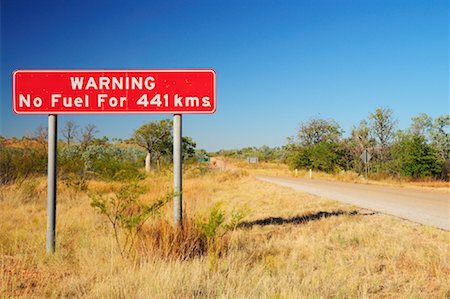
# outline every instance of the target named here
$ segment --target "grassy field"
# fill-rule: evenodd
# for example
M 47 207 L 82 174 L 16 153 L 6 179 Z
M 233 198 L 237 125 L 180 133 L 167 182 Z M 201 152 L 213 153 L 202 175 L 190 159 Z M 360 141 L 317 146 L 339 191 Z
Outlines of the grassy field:
M 220 227 L 207 250 L 197 250 L 195 255 L 181 258 L 175 247 L 181 243 L 173 241 L 172 216 L 172 202 L 168 202 L 159 215 L 150 219 L 142 230 L 136 243 L 136 252 L 126 259 L 119 254 L 108 220 L 90 206 L 91 200 L 88 195 L 93 190 L 107 194 L 116 191 L 120 184 L 95 181 L 89 182 L 87 191 L 79 191 L 60 183 L 57 216 L 57 254 L 47 257 L 45 253 L 46 209 L 46 178 L 31 179 L 0 189 L 0 297 L 49 298 L 61 297 L 82 298 L 365 298 L 450 298 L 449 281 L 449 232 L 357 208 L 256 180 L 250 175 L 257 170 L 242 170 L 237 167 L 228 171 L 214 172 L 193 168 L 186 170 L 183 194 L 187 235 L 195 238 L 194 226 L 206 221 L 214 209 L 220 209 L 225 216 L 225 223 L 232 223 L 235 216 L 239 219 L 231 228 Z M 152 202 L 170 192 L 171 178 L 169 172 L 149 175 L 141 184 L 150 187 L 141 197 L 141 201 Z

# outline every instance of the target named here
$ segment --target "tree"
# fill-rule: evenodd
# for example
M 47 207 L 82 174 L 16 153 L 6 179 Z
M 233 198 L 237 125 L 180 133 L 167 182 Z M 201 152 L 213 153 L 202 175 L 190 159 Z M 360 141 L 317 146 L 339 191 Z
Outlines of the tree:
M 41 126 L 39 126 L 35 131 L 33 135 L 34 135 L 35 140 L 41 145 L 44 150 L 48 149 L 47 148 L 47 143 L 48 131 L 47 127 Z
M 195 157 L 196 153 L 195 149 L 196 145 L 196 144 L 192 139 L 192 138 L 185 136 L 183 136 L 182 139 L 182 150 L 183 160 L 186 160 Z
M 384 108 L 378 107 L 375 112 L 370 114 L 369 118 L 370 126 L 370 131 L 372 135 L 375 139 L 378 151 L 380 162 L 383 163 L 387 160 L 388 156 L 388 150 L 389 144 L 392 139 L 397 122 L 392 115 L 392 110 L 388 108 Z
M 172 120 L 166 119 L 160 121 L 150 122 L 143 125 L 135 131 L 132 138 L 136 144 L 146 149 L 147 150 L 147 154 L 145 162 L 145 166 L 146 172 L 150 172 L 151 168 L 152 160 L 158 160 L 162 155 L 172 151 L 172 131 L 173 125 Z
M 419 178 L 435 176 L 436 177 L 441 174 L 441 161 L 439 160 L 437 151 L 431 146 L 427 144 L 424 136 L 405 133 L 400 132 L 397 139 L 392 146 L 392 153 L 394 165 L 398 167 L 401 174 L 415 178 Z
M 338 123 L 332 119 L 314 118 L 305 123 L 301 123 L 298 133 L 298 138 L 300 142 L 303 146 L 313 146 L 316 144 L 323 142 L 338 142 L 342 134 L 342 131 Z
M 344 142 L 344 146 L 351 157 L 353 166 L 357 171 L 361 172 L 365 169 L 360 159 L 360 155 L 366 150 L 372 153 L 374 144 L 374 139 L 370 135 L 370 129 L 366 120 L 362 120 L 358 126 L 353 128 L 351 132 L 351 136 L 347 142 Z M 349 165 L 351 161 L 347 161 Z
M 450 134 L 449 130 L 450 124 L 450 115 L 443 115 L 436 118 L 435 119 L 431 127 L 430 134 L 431 143 L 435 146 L 442 160 L 450 160 Z
M 81 137 L 79 140 L 81 144 L 81 148 L 84 150 L 91 144 L 94 139 L 94 135 L 98 132 L 95 125 L 93 124 L 87 124 L 81 131 Z
M 62 134 L 66 140 L 67 146 L 70 147 L 70 143 L 74 140 L 77 135 L 78 127 L 75 123 L 75 122 L 71 120 L 66 120 L 64 126 L 61 131 L 63 133 Z
M 431 128 L 432 126 L 432 118 L 425 113 L 421 113 L 419 116 L 413 117 L 411 118 L 412 122 L 409 130 L 411 134 L 416 135 L 423 136 L 427 139 L 427 134 Z

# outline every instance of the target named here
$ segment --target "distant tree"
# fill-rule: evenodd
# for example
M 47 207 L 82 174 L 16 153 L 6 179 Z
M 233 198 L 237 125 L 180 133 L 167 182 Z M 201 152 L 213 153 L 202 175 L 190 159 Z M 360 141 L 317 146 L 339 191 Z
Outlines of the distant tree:
M 82 150 L 84 150 L 91 144 L 94 139 L 95 134 L 98 132 L 95 125 L 93 124 L 87 124 L 80 132 L 80 139 L 79 139 L 81 146 Z
M 316 144 L 323 142 L 338 142 L 342 134 L 342 131 L 339 125 L 335 120 L 331 119 L 314 118 L 305 123 L 301 123 L 298 133 L 298 139 L 300 143 L 304 146 L 313 146 Z
M 195 149 L 196 145 L 196 144 L 192 139 L 192 138 L 185 136 L 183 136 L 182 139 L 182 148 L 183 160 L 186 160 L 195 157 L 196 153 Z
M 450 115 L 443 115 L 436 118 L 432 124 L 429 135 L 430 135 L 431 143 L 437 150 L 441 159 L 444 160 L 450 160 L 450 131 L 449 133 L 450 125 Z
M 38 126 L 40 127 L 37 127 L 33 134 L 35 139 L 43 149 L 46 149 L 47 147 L 47 143 L 48 131 L 47 127 L 42 126 Z
M 370 129 L 368 123 L 364 120 L 362 120 L 359 125 L 358 127 L 353 127 L 351 134 L 351 137 L 355 145 L 357 153 L 361 153 L 366 149 L 370 149 L 373 145 L 374 141 L 370 136 L 369 131 L 370 133 Z
M 432 126 L 432 118 L 425 113 L 422 113 L 418 115 L 420 116 L 413 117 L 411 118 L 412 122 L 409 130 L 411 134 L 420 136 L 424 136 L 426 140 L 427 138 L 428 133 Z
M 162 155 L 171 151 L 172 139 L 172 131 L 173 125 L 172 120 L 166 119 L 160 121 L 150 122 L 143 125 L 135 131 L 132 138 L 136 144 L 146 149 L 147 153 L 145 162 L 145 166 L 146 172 L 150 172 L 151 168 L 152 160 L 158 160 Z
M 65 120 L 64 126 L 61 131 L 66 141 L 67 146 L 70 147 L 70 143 L 76 138 L 78 130 L 78 126 L 75 122 L 71 120 L 67 120 L 66 122 Z
M 117 143 L 122 143 L 123 141 L 123 139 L 114 137 L 110 140 L 112 140 L 112 142 Z
M 309 147 L 303 146 L 298 148 L 291 152 L 290 156 L 286 159 L 291 169 L 311 168 L 311 169 L 323 171 L 327 172 L 331 172 L 335 171 L 340 168 L 342 163 L 341 154 L 342 149 L 340 145 L 336 143 L 332 142 L 321 142 Z
M 328 172 L 332 172 L 338 169 L 339 162 L 339 158 L 337 149 L 338 147 L 336 143 L 330 142 L 322 142 L 317 144 L 312 148 L 311 153 L 311 168 L 317 170 Z
M 392 156 L 394 165 L 398 167 L 398 171 L 403 175 L 415 178 L 431 177 L 432 176 L 436 177 L 440 176 L 442 168 L 441 167 L 442 163 L 439 159 L 439 156 L 436 150 L 431 145 L 427 144 L 424 136 L 407 133 L 399 132 L 397 139 L 392 146 Z
M 358 126 L 352 128 L 351 135 L 347 142 L 344 142 L 343 146 L 347 153 L 351 157 L 347 157 L 347 165 L 352 164 L 356 171 L 361 172 L 365 169 L 360 159 L 360 155 L 366 150 L 370 151 L 368 152 L 373 154 L 374 140 L 369 134 L 370 130 L 368 123 L 363 119 Z M 349 168 L 349 166 L 346 167 Z
M 392 110 L 388 108 L 382 108 L 380 107 L 375 110 L 375 112 L 370 114 L 369 118 L 370 126 L 370 131 L 372 135 L 375 139 L 380 162 L 385 163 L 388 157 L 388 152 L 389 144 L 393 137 L 397 123 L 392 114 Z
M 93 139 L 91 144 L 96 145 L 107 145 L 109 141 L 109 138 L 106 136 L 101 137 L 103 138 L 95 138 Z

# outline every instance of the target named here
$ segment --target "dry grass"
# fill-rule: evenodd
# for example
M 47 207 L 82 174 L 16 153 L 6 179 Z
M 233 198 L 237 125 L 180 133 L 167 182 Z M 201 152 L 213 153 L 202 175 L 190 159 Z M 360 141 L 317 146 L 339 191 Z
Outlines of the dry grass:
M 47 298 L 63 297 L 86 298 L 266 298 L 359 298 L 363 297 L 402 298 L 449 298 L 449 233 L 440 230 L 391 217 L 372 213 L 339 203 L 256 180 L 243 171 L 208 173 L 201 175 L 201 171 L 188 170 L 184 184 L 184 201 L 186 214 L 191 220 L 182 234 L 171 228 L 172 209 L 170 203 L 159 217 L 152 220 L 146 225 L 138 246 L 137 259 L 123 259 L 118 252 L 106 221 L 89 206 L 90 201 L 86 193 L 70 190 L 61 183 L 58 207 L 57 253 L 50 257 L 45 256 L 46 201 L 45 178 L 37 179 L 22 193 L 24 187 L 16 186 L 0 189 L 0 297 Z M 237 228 L 226 233 L 226 241 L 220 242 L 227 249 L 218 254 L 203 253 L 180 257 L 180 248 L 189 251 L 184 245 L 203 246 L 198 240 L 193 222 L 204 217 L 218 202 L 227 215 L 238 209 L 251 211 Z M 144 180 L 150 191 L 141 198 L 150 202 L 170 191 L 171 176 L 155 174 Z M 111 193 L 117 185 L 91 181 L 88 188 Z M 182 245 L 182 241 L 191 238 Z

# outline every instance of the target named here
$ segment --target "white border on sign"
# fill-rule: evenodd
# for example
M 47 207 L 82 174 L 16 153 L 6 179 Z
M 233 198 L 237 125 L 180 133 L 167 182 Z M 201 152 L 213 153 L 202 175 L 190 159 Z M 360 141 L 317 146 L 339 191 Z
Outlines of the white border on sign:
M 217 104 L 216 100 L 217 96 L 216 91 L 216 73 L 214 69 L 210 68 L 203 69 L 133 69 L 111 70 L 84 70 L 86 69 L 78 70 L 74 69 L 70 70 L 60 69 L 62 70 L 16 70 L 12 73 L 13 77 L 12 83 L 13 103 L 13 112 L 18 115 L 25 114 L 40 114 L 44 115 L 49 114 L 120 114 L 212 114 L 216 112 L 217 108 Z M 210 72 L 213 74 L 213 78 L 214 102 L 214 110 L 210 111 L 156 111 L 140 112 L 132 111 L 128 112 L 124 111 L 116 112 L 110 111 L 102 112 L 98 111 L 68 112 L 51 111 L 28 112 L 17 112 L 16 107 L 15 80 L 16 74 L 21 72 L 34 73 L 48 73 L 71 72 L 76 72 L 80 73 L 87 72 L 100 72 L 104 73 L 119 72 Z

